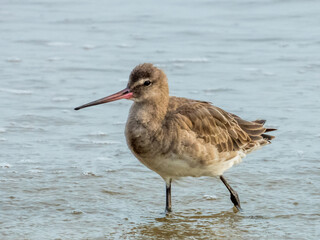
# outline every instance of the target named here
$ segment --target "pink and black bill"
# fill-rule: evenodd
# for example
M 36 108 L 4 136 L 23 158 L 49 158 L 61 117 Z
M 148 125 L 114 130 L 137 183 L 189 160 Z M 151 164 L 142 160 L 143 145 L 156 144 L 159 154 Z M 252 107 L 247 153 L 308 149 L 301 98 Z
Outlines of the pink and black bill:
M 80 110 L 80 109 L 92 106 L 106 103 L 122 99 L 128 99 L 132 98 L 133 93 L 131 92 L 129 88 L 126 88 L 116 93 L 106 97 L 88 103 L 75 108 L 74 110 Z

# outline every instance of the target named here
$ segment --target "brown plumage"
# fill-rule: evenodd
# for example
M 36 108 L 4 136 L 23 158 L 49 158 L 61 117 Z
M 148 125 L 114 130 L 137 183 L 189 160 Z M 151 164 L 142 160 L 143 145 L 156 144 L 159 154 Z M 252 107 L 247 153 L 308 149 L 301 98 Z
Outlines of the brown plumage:
M 265 120 L 246 121 L 235 115 L 227 112 L 207 102 L 169 96 L 169 90 L 166 76 L 163 71 L 148 63 L 139 65 L 131 72 L 127 88 L 115 94 L 84 105 L 77 108 L 77 109 L 125 98 L 135 101 L 130 110 L 125 132 L 128 146 L 135 156 L 145 165 L 157 173 L 166 181 L 167 191 L 167 197 L 166 212 L 171 211 L 171 181 L 180 177 L 191 176 L 195 177 L 204 176 L 219 176 L 230 192 L 232 202 L 240 210 L 240 202 L 237 194 L 226 181 L 222 175 L 225 171 L 240 161 L 247 154 L 260 147 L 269 143 L 275 137 L 265 133 L 276 130 L 264 127 Z

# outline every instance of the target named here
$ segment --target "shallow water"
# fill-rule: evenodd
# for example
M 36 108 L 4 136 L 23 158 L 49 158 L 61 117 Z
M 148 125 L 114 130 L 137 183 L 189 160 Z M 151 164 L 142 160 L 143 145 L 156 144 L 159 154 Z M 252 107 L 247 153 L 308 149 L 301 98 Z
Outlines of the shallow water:
M 320 78 L 320 28 L 319 1 L 176 1 L 152 2 L 148 1 L 116 2 L 58 0 L 54 1 L 15 1 L 3 0 L 0 9 L 1 52 L 0 59 L 0 100 L 0 239 L 235 239 L 320 239 L 320 176 L 319 172 L 320 116 L 319 106 Z M 246 119 L 268 119 L 267 126 L 278 128 L 274 142 L 244 159 L 243 163 L 224 173 L 241 197 L 243 212 L 234 214 L 227 190 L 217 179 L 205 178 L 194 179 L 188 178 L 173 184 L 173 214 L 166 218 L 163 213 L 165 193 L 164 184 L 160 177 L 139 163 L 127 149 L 123 132 L 126 119 L 131 102 L 124 100 L 75 112 L 74 107 L 124 88 L 131 69 L 141 62 L 153 62 L 165 70 L 168 76 L 171 94 L 209 101 Z

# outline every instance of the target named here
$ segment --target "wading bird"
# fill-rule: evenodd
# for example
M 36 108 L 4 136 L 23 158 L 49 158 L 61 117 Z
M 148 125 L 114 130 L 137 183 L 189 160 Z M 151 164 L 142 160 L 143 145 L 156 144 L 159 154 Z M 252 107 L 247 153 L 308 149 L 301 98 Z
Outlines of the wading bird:
M 277 129 L 264 128 L 265 120 L 246 121 L 235 115 L 225 111 L 207 102 L 177 97 L 169 96 L 169 89 L 165 73 L 150 63 L 145 63 L 135 67 L 132 71 L 126 88 L 114 94 L 75 108 L 77 110 L 87 107 L 110 102 L 121 99 L 129 99 L 133 101 L 126 125 L 125 134 L 128 146 L 138 160 L 163 178 L 166 184 L 166 213 L 171 212 L 171 184 L 172 180 L 187 176 L 196 177 L 204 176 L 219 177 L 230 192 L 232 202 L 237 209 L 241 209 L 240 202 L 237 192 L 231 187 L 222 174 L 235 164 L 240 163 L 245 155 L 270 142 L 275 137 L 264 133 Z

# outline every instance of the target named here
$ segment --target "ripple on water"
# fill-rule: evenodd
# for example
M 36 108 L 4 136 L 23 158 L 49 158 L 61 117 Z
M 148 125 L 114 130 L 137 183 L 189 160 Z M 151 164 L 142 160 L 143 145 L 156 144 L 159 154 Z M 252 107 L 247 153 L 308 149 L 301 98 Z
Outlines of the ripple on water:
M 178 63 L 205 63 L 209 62 L 209 59 L 204 57 L 199 57 L 197 58 L 180 58 L 172 59 L 171 62 Z
M 117 122 L 113 122 L 112 125 L 119 126 L 123 126 L 127 123 L 122 121 L 121 122 L 119 121 L 115 121 Z
M 82 174 L 83 176 L 92 177 L 102 177 L 102 175 L 100 175 L 93 171 L 83 171 Z
M 180 68 L 180 69 L 185 67 L 185 65 L 186 64 L 182 63 L 178 62 L 180 63 L 173 63 L 173 66 L 176 68 Z
M 37 130 L 37 129 L 41 130 L 45 130 L 48 125 L 60 125 L 58 126 L 70 125 L 74 123 L 62 117 L 54 116 L 41 115 L 29 114 L 24 114 L 17 117 L 14 122 L 11 123 L 11 126 L 21 128 L 31 128 Z
M 51 42 L 47 42 L 46 44 L 47 46 L 60 47 L 71 46 L 72 44 L 68 42 L 63 42 L 53 41 Z
M 107 133 L 100 131 L 96 132 L 94 132 L 87 135 L 87 136 L 94 137 L 104 137 L 108 135 Z
M 124 43 L 120 43 L 120 44 L 115 45 L 120 48 L 131 48 L 134 46 L 129 44 Z
M 70 98 L 68 97 L 53 97 L 51 100 L 54 102 L 66 102 L 70 101 Z
M 36 174 L 42 173 L 45 171 L 36 168 L 35 169 L 31 169 L 26 171 L 27 173 Z
M 22 61 L 22 59 L 17 57 L 10 57 L 12 58 L 7 58 L 6 61 L 9 62 L 14 63 L 18 63 Z
M 235 91 L 235 89 L 229 88 L 210 88 L 212 89 L 208 88 L 210 89 L 204 89 L 203 92 L 208 93 L 215 93 L 219 92 L 223 93 L 224 92 L 231 92 Z
M 102 193 L 110 195 L 120 195 L 124 194 L 124 193 L 112 191 L 104 189 L 100 191 L 102 192 Z
M 52 62 L 56 61 L 60 61 L 64 59 L 60 57 L 51 57 L 47 59 L 48 61 Z
M 94 140 L 86 139 L 82 139 L 80 140 L 83 144 L 92 145 L 114 145 L 121 144 L 121 142 L 108 140 L 102 141 Z
M 39 163 L 39 161 L 32 159 L 31 159 L 25 158 L 27 159 L 22 159 L 18 162 L 21 163 Z
M 9 127 L 11 130 L 18 131 L 22 131 L 20 130 L 27 131 L 38 131 L 42 132 L 47 131 L 42 127 L 37 126 L 33 125 L 25 124 L 20 124 L 15 122 L 11 122 Z
M 86 50 L 90 50 L 96 48 L 96 46 L 91 44 L 85 44 L 87 45 L 83 45 L 82 48 Z
M 74 215 L 79 215 L 83 214 L 83 211 L 79 210 L 74 210 L 70 213 Z
M 206 200 L 215 200 L 219 198 L 215 195 L 205 195 L 202 197 Z
M 11 168 L 13 166 L 11 164 L 4 162 L 2 163 L 0 163 L 0 168 L 5 168 L 3 169 L 7 168 Z
M 29 90 L 15 89 L 4 88 L 0 88 L 0 92 L 13 93 L 11 94 L 22 95 L 29 95 L 33 94 L 33 92 Z

